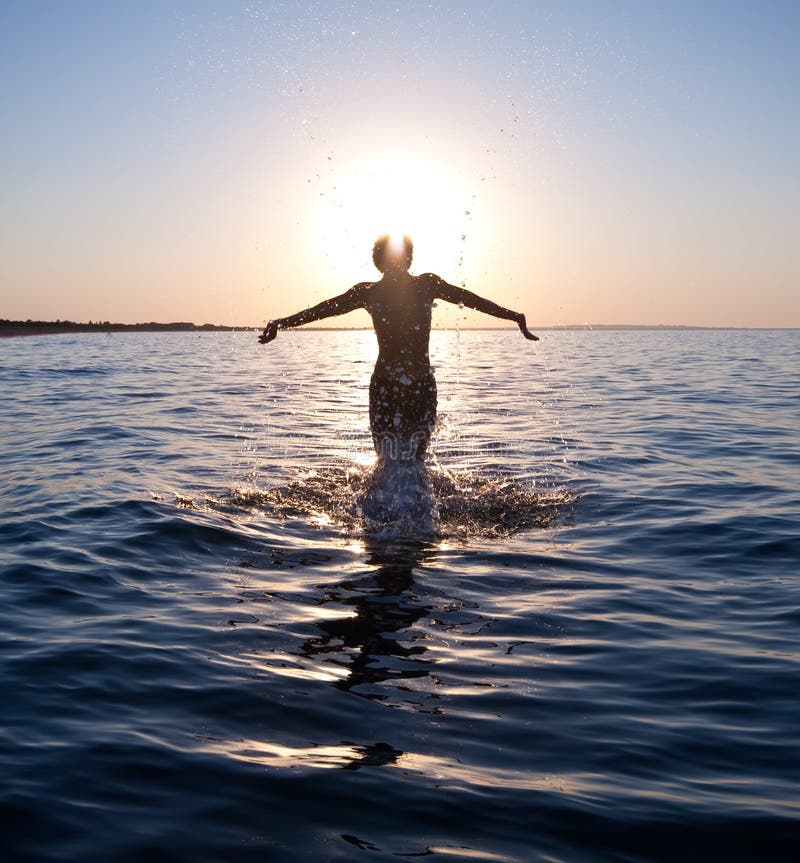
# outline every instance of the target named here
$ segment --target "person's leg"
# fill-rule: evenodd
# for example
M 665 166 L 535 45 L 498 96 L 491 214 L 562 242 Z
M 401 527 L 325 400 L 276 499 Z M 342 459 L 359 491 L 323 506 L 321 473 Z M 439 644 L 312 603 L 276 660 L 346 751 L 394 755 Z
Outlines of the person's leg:
M 394 385 L 385 378 L 373 374 L 370 384 L 370 398 L 369 407 L 370 427 L 374 447 L 379 460 L 398 459 L 398 437 L 396 425 L 394 419 L 397 412 L 394 395 Z
M 437 406 L 437 390 L 434 376 L 431 372 L 427 377 L 419 381 L 414 382 L 409 389 L 409 397 L 405 406 L 405 426 L 403 458 L 420 460 L 425 457 L 435 425 Z
M 437 390 L 434 375 L 430 373 L 422 379 L 406 383 L 373 374 L 370 385 L 370 426 L 375 450 L 380 460 L 420 460 L 425 457 L 436 420 L 437 402 Z

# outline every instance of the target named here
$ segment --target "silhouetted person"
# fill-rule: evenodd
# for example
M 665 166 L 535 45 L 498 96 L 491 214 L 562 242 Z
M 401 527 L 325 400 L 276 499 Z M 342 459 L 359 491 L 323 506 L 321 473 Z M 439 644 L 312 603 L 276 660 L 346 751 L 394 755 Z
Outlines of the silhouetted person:
M 359 283 L 344 293 L 291 316 L 270 321 L 259 338 L 260 343 L 266 344 L 275 338 L 279 329 L 291 328 L 363 308 L 370 313 L 378 341 L 379 353 L 370 385 L 370 425 L 375 448 L 380 458 L 421 459 L 425 454 L 436 418 L 437 390 L 429 359 L 429 343 L 432 304 L 438 299 L 466 306 L 499 318 L 516 322 L 526 339 L 537 340 L 536 336 L 528 331 L 524 314 L 502 307 L 463 288 L 453 286 L 431 272 L 414 277 L 408 271 L 412 261 L 413 245 L 409 237 L 398 239 L 385 235 L 375 242 L 372 261 L 383 276 L 380 281 Z

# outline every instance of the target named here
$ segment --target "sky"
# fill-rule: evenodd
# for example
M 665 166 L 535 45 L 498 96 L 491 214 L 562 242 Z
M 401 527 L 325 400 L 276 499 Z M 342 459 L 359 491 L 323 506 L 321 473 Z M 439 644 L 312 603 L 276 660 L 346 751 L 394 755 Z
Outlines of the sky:
M 187 321 L 259 326 L 378 276 L 371 263 L 372 243 L 382 231 L 407 231 L 415 242 L 414 272 L 430 271 L 525 314 L 532 327 L 589 324 L 800 327 L 800 51 L 800 4 L 793 0 L 518 2 L 385 2 L 381 0 L 281 2 L 3 0 L 0 4 L 0 318 L 123 322 Z M 437 307 L 436 326 L 499 324 L 477 313 Z M 365 311 L 325 322 L 345 326 L 369 325 Z

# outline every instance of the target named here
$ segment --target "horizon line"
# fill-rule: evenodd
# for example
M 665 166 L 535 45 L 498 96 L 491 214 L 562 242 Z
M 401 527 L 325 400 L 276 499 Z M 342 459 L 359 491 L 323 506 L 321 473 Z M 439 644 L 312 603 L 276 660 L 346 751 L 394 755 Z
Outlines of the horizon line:
M 240 324 L 199 324 L 189 321 L 143 321 L 132 323 L 104 321 L 75 321 L 58 319 L 54 321 L 32 320 L 12 320 L 0 317 L 0 334 L 5 330 L 59 329 L 63 332 L 95 331 L 145 329 L 159 329 L 163 331 L 190 332 L 201 330 L 216 332 L 258 332 L 266 325 Z M 660 330 L 799 330 L 800 326 L 746 326 L 731 324 L 653 324 L 590 323 L 585 322 L 566 324 L 529 324 L 528 328 L 532 330 Z M 311 324 L 301 327 L 286 328 L 298 333 L 309 330 L 335 332 L 362 332 L 373 330 L 371 326 L 346 327 L 340 326 L 315 326 Z M 515 326 L 432 326 L 430 330 L 442 332 L 458 331 L 515 330 Z

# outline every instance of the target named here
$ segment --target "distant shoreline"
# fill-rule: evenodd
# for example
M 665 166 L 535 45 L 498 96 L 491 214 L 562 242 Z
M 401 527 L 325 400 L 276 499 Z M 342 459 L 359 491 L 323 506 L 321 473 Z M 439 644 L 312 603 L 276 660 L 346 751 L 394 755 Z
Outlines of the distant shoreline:
M 219 325 L 207 323 L 200 325 L 188 322 L 159 323 L 155 322 L 128 324 L 104 322 L 79 323 L 67 321 L 18 321 L 0 320 L 0 338 L 39 335 L 56 335 L 84 333 L 167 332 L 187 332 L 191 333 L 214 332 L 258 332 L 260 327 Z M 531 331 L 584 331 L 601 330 L 634 331 L 739 330 L 744 331 L 775 330 L 790 331 L 800 329 L 796 327 L 746 327 L 724 326 L 632 324 L 572 324 L 568 325 L 531 326 Z M 296 329 L 297 332 L 310 331 L 370 331 L 371 327 L 312 327 Z M 459 327 L 465 331 L 498 330 L 511 330 L 513 327 Z M 435 329 L 454 330 L 455 326 Z
M 83 333 L 150 332 L 210 332 L 257 331 L 256 327 L 217 325 L 208 323 L 200 325 L 189 322 L 178 322 L 166 323 L 152 322 L 132 324 L 101 322 L 80 323 L 68 321 L 18 321 L 0 320 L 0 337 L 12 337 L 34 335 L 53 335 Z

